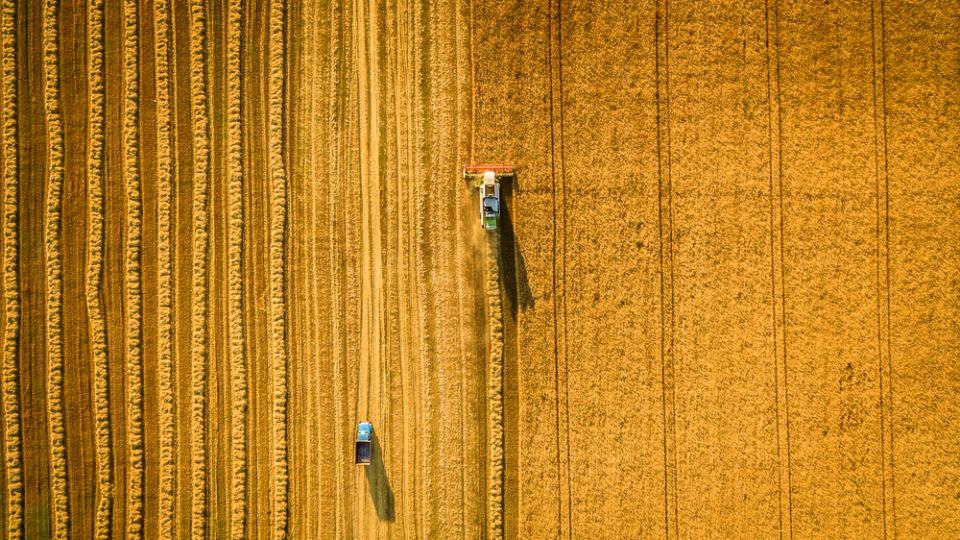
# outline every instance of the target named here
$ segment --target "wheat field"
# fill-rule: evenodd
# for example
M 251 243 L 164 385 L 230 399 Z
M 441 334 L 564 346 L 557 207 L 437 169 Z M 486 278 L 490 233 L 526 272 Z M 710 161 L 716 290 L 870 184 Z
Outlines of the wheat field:
M 0 539 L 217 538 L 951 538 L 960 534 L 960 59 L 960 3 L 948 0 L 585 1 L 581 0 L 0 0 L 0 189 L 2 232 Z M 460 173 L 466 162 L 514 164 L 518 174 L 502 184 L 503 214 L 497 233 L 480 229 L 476 194 Z M 374 425 L 373 464 L 353 465 L 355 426 L 366 419 Z

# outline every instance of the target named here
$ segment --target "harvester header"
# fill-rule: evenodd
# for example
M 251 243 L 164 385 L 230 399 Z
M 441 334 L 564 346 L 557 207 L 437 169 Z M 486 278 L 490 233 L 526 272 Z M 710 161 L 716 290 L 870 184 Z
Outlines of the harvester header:
M 479 178 L 486 172 L 490 171 L 494 172 L 497 178 L 515 175 L 514 166 L 505 164 L 466 164 L 463 169 L 464 177 L 468 179 Z

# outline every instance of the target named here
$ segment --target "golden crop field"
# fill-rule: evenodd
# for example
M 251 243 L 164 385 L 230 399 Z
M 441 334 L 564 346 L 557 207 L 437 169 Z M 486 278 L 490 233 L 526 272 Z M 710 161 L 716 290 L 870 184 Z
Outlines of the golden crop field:
M 0 0 L 0 219 L 2 223 L 0 539 L 217 538 L 952 538 L 960 536 L 960 46 L 960 4 L 952 0 L 585 1 L 581 0 Z M 512 163 L 517 176 L 501 183 L 502 213 L 497 232 L 481 230 L 477 191 L 461 176 L 464 163 Z M 373 423 L 372 464 L 354 465 L 354 442 L 360 420 Z

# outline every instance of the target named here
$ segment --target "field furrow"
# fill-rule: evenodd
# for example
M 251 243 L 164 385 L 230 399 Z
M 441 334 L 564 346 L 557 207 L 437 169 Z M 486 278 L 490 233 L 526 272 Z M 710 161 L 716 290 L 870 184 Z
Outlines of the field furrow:
M 871 36 L 873 132 L 874 138 L 874 174 L 876 189 L 876 303 L 877 319 L 879 407 L 880 427 L 881 495 L 883 506 L 883 532 L 885 536 L 895 531 L 893 432 L 893 411 L 890 300 L 890 201 L 889 168 L 887 145 L 885 15 L 882 1 L 872 1 L 870 14 Z
M 63 529 L 68 537 L 93 538 L 96 513 L 96 443 L 94 433 L 93 373 L 91 367 L 91 344 L 85 294 L 88 215 L 87 165 L 88 117 L 87 65 L 86 2 L 67 1 L 58 3 L 57 15 L 58 49 L 59 61 L 55 63 L 60 84 L 58 92 L 63 132 L 63 180 L 61 196 L 59 237 L 61 253 L 61 284 L 62 288 L 61 319 L 63 352 L 62 379 L 62 397 L 67 507 L 70 515 Z M 52 530 L 60 528 L 60 524 L 51 521 Z
M 676 419 L 676 391 L 674 256 L 673 193 L 671 170 L 670 91 L 669 60 L 670 56 L 669 3 L 664 0 L 657 2 L 655 30 L 656 40 L 657 155 L 658 207 L 660 307 L 660 365 L 661 369 L 663 449 L 664 475 L 664 508 L 665 530 L 667 538 L 679 538 L 681 533 L 678 517 Z
M 158 245 L 160 237 L 158 143 L 158 125 L 154 10 L 152 4 L 138 7 L 137 16 L 138 47 L 136 51 L 138 68 L 137 72 L 138 104 L 137 173 L 139 178 L 140 234 L 139 261 L 137 265 L 139 272 L 140 340 L 141 344 L 139 373 L 141 390 L 139 423 L 142 445 L 142 518 L 139 536 L 147 538 L 157 538 L 160 534 L 159 528 L 161 471 L 160 418 L 161 400 L 160 395 L 159 364 L 161 340 L 159 324 L 160 300 L 160 261 Z
M 769 189 L 769 200 L 770 270 L 774 336 L 775 380 L 777 411 L 778 462 L 779 478 L 778 490 L 780 501 L 778 525 L 782 535 L 792 532 L 792 497 L 789 414 L 788 402 L 786 337 L 783 244 L 783 198 L 781 122 L 779 55 L 779 15 L 777 2 L 767 5 L 765 36 L 767 51 L 767 68 L 768 135 L 769 153 L 768 164 L 770 184 Z

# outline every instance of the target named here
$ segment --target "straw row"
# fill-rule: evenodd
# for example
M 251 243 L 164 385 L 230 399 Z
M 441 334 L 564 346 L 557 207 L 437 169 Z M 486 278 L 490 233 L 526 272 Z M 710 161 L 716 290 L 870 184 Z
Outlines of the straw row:
M 47 134 L 47 169 L 44 227 L 46 287 L 46 330 L 47 364 L 46 397 L 50 451 L 51 497 L 53 506 L 52 519 L 52 536 L 62 540 L 68 537 L 69 515 L 63 393 L 64 360 L 63 343 L 63 292 L 61 236 L 62 220 L 61 212 L 64 172 L 64 131 L 59 91 L 58 55 L 57 0 L 46 0 L 44 7 L 42 37 L 43 42 L 44 100 Z
M 269 131 L 270 209 L 269 256 L 271 364 L 273 393 L 272 415 L 273 443 L 272 506 L 273 518 L 273 538 L 285 538 L 287 533 L 288 480 L 287 416 L 287 385 L 284 253 L 287 198 L 283 140 L 284 118 L 284 0 L 272 0 L 270 4 L 269 21 Z
M 105 122 L 104 47 L 104 6 L 102 0 L 92 0 L 88 7 L 87 19 L 88 35 L 88 86 L 89 100 L 88 104 L 89 132 L 87 162 L 88 218 L 87 265 L 85 284 L 87 315 L 89 321 L 94 380 L 94 414 L 97 479 L 97 505 L 94 534 L 98 540 L 110 539 L 114 497 L 113 454 L 111 443 L 109 363 L 107 353 L 104 307 L 101 302 L 103 261 L 104 207 L 103 178 Z
M 153 8 L 155 40 L 156 95 L 157 103 L 157 188 L 158 328 L 159 441 L 160 468 L 159 481 L 159 537 L 172 540 L 176 535 L 177 469 L 176 395 L 175 376 L 173 356 L 173 258 L 172 238 L 173 230 L 171 222 L 173 207 L 173 155 L 171 141 L 172 123 L 170 65 L 170 6 L 167 0 L 155 0 Z
M 143 516 L 144 451 L 143 444 L 143 373 L 141 256 L 142 248 L 142 210 L 139 162 L 139 134 L 138 21 L 137 0 L 125 0 L 123 7 L 124 28 L 123 35 L 123 80 L 124 84 L 122 137 L 123 145 L 123 163 L 126 197 L 126 233 L 124 261 L 125 321 L 126 356 L 125 360 L 126 422 L 126 439 L 128 456 L 126 502 L 126 531 L 128 539 L 142 537 Z
M 241 34 L 242 28 L 242 0 L 231 0 L 228 6 L 226 52 L 227 134 L 228 215 L 228 291 L 229 347 L 232 402 L 231 429 L 231 504 L 230 529 L 232 538 L 244 538 L 246 533 L 247 447 L 248 380 L 245 351 L 243 281 L 243 192 L 244 186 L 241 102 L 242 96 Z
M 206 420 L 207 395 L 208 287 L 207 278 L 209 225 L 208 204 L 210 156 L 208 100 L 206 78 L 206 14 L 203 0 L 192 0 L 190 6 L 190 85 L 193 132 L 193 262 L 192 282 L 193 294 L 191 327 L 192 331 L 192 356 L 191 459 L 192 487 L 191 526 L 193 539 L 203 540 L 206 535 L 207 502 L 206 487 L 208 466 L 206 452 L 207 443 Z
M 0 47 L 2 51 L 2 125 L 3 179 L 3 279 L 4 313 L 2 376 L 4 431 L 4 463 L 6 494 L 5 522 L 7 539 L 18 540 L 23 537 L 23 470 L 18 358 L 20 318 L 20 294 L 18 278 L 19 251 L 18 230 L 18 197 L 19 193 L 18 160 L 17 89 L 16 0 L 4 0 L 0 14 Z

